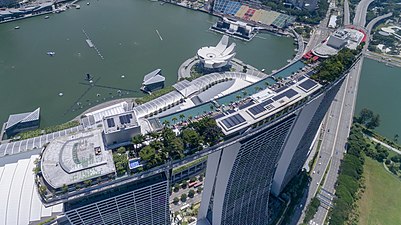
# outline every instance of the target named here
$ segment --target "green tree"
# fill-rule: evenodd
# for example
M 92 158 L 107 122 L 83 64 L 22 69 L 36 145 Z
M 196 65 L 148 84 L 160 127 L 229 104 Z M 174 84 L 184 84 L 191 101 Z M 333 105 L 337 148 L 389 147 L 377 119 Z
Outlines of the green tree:
M 133 137 L 132 138 L 132 142 L 134 145 L 134 146 L 136 150 L 138 148 L 136 147 L 144 141 L 144 136 L 141 134 L 139 134 Z
M 126 154 L 113 153 L 113 160 L 116 168 L 116 172 L 118 176 L 124 175 L 126 173 L 128 166 L 128 159 Z
M 172 120 L 175 125 L 177 120 L 177 119 L 178 118 L 174 117 L 170 120 Z
M 258 86 L 256 86 L 254 87 L 255 93 L 260 91 L 262 89 Z
M 374 115 L 370 121 L 366 124 L 366 127 L 369 129 L 374 129 L 380 125 L 380 117 L 377 113 L 376 115 Z
M 164 120 L 163 123 L 163 124 L 165 127 L 169 127 L 170 126 L 170 122 L 168 120 Z
M 187 146 L 191 148 L 195 148 L 199 146 L 200 140 L 200 136 L 195 130 L 191 129 L 185 129 L 181 132 L 181 136 L 183 140 L 185 146 Z
M 179 200 L 178 196 L 177 198 L 176 196 L 173 200 L 174 205 L 175 204 L 178 204 Z
M 179 117 L 182 123 L 183 119 L 184 121 L 185 115 L 184 114 L 180 114 Z
M 202 187 L 198 187 L 197 192 L 199 195 L 203 190 L 203 188 Z
M 242 97 L 241 95 L 237 95 L 236 97 L 238 102 Z
M 186 180 L 185 180 L 181 182 L 181 187 L 184 189 L 186 189 L 188 185 L 188 181 Z
M 155 155 L 155 149 L 153 148 L 149 145 L 141 149 L 141 151 L 139 153 L 140 158 L 145 161 L 148 161 L 152 159 Z
M 195 194 L 195 192 L 192 188 L 190 191 L 189 189 L 188 197 L 193 198 Z
M 180 199 L 181 199 L 182 202 L 185 202 L 187 198 L 187 194 L 183 193 L 185 194 L 182 194 Z
M 181 186 L 177 183 L 175 183 L 173 189 L 174 192 L 178 192 L 180 187 Z
M 68 191 L 68 186 L 65 184 L 63 184 L 62 189 L 61 187 L 62 193 L 67 193 Z
M 120 147 L 117 149 L 117 153 L 121 154 L 125 154 L 126 152 L 126 148 L 124 147 Z
M 246 90 L 245 90 L 243 91 L 242 92 L 244 99 L 248 94 Z
M 371 120 L 374 116 L 374 115 L 373 111 L 370 110 L 366 108 L 363 108 L 360 113 L 358 118 L 357 119 L 358 123 L 363 124 L 365 124 Z

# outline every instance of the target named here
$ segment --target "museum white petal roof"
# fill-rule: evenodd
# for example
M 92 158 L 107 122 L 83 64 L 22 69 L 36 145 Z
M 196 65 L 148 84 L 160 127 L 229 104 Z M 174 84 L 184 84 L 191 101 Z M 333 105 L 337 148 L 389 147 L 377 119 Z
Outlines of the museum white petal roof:
M 224 35 L 218 44 L 214 48 L 213 46 L 209 47 L 203 47 L 198 50 L 197 54 L 199 58 L 206 68 L 218 68 L 227 65 L 228 62 L 234 57 L 236 53 L 234 51 L 236 45 L 237 44 L 233 43 L 229 46 L 227 45 L 229 44 L 228 40 L 228 36 Z

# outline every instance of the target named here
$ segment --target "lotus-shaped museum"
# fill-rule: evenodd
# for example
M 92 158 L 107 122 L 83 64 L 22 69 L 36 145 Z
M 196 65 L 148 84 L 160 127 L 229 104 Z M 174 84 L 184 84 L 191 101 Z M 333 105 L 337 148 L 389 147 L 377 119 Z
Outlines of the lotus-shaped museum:
M 204 67 L 207 68 L 213 69 L 214 68 L 220 68 L 226 66 L 235 55 L 234 49 L 236 45 L 237 44 L 233 43 L 229 46 L 227 45 L 229 44 L 228 40 L 228 36 L 224 35 L 218 44 L 214 47 L 203 47 L 198 50 L 197 55 Z

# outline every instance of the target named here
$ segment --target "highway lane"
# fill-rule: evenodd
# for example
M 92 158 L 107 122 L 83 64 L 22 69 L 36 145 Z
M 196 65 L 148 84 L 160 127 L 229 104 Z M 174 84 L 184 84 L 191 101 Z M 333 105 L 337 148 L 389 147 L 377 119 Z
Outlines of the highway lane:
M 343 10 L 344 18 L 344 24 L 345 26 L 351 24 L 350 17 L 349 5 L 349 1 L 347 0 L 345 0 L 344 3 L 344 10 L 343 8 L 344 12 Z
M 335 185 L 337 180 L 339 167 L 344 154 L 346 150 L 345 146 L 352 121 L 355 100 L 357 95 L 357 87 L 359 80 L 361 66 L 363 63 L 363 57 L 355 66 L 353 70 L 351 71 L 343 85 L 345 88 L 339 91 L 343 93 L 343 99 L 338 101 L 335 107 L 340 108 L 338 116 L 331 117 L 338 123 L 334 134 L 334 143 L 332 143 L 331 160 L 330 166 L 323 185 L 317 196 L 321 201 L 321 205 L 310 224 L 323 224 L 327 215 L 329 209 L 332 205 L 332 200 L 334 199 L 335 189 Z
M 365 27 L 366 21 L 366 13 L 369 6 L 374 0 L 361 0 L 358 4 L 355 10 L 355 16 L 352 24 L 360 27 Z
M 336 183 L 339 169 L 343 155 L 345 152 L 345 144 L 347 140 L 354 112 L 357 94 L 359 80 L 362 67 L 364 60 L 362 56 L 359 62 L 357 62 L 349 74 L 345 83 L 346 86 L 344 96 L 341 103 L 341 111 L 338 120 L 338 124 L 335 136 L 331 162 L 327 175 L 322 188 L 317 196 L 322 201 L 315 216 L 309 224 L 318 225 L 324 224 L 329 208 L 332 207 L 332 201 L 334 198 Z M 374 19 L 367 25 L 367 34 L 369 35 L 375 23 L 392 15 L 390 13 L 385 15 L 381 16 Z M 363 50 L 363 52 L 366 52 L 369 42 L 369 38 L 368 38 Z M 345 90 L 340 89 L 339 93 Z

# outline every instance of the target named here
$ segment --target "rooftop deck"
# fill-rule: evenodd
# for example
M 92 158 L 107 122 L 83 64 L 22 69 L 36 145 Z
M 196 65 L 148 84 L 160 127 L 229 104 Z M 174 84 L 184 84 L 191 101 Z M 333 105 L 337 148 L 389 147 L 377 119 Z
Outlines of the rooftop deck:
M 95 131 L 84 132 L 59 138 L 49 144 L 44 151 L 42 155 L 41 166 L 42 173 L 45 180 L 52 188 L 57 189 L 67 185 L 78 183 L 89 179 L 98 177 L 113 173 L 115 172 L 115 169 L 111 153 L 110 151 L 105 151 L 100 129 Z

